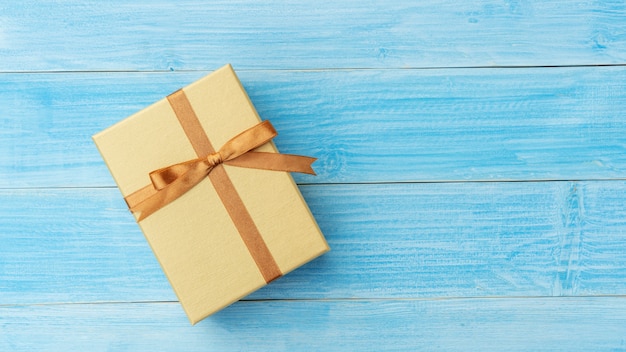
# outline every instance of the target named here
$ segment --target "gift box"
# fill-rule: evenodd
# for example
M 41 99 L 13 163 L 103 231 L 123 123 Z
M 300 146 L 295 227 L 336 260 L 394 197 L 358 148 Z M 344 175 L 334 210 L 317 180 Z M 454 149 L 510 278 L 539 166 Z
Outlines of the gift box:
M 271 141 L 276 132 L 268 121 L 262 122 L 231 66 L 227 65 L 95 135 L 93 139 L 137 222 L 144 234 L 192 324 L 236 301 L 329 250 L 326 242 L 289 172 L 313 172 L 310 165 L 314 159 L 308 157 L 280 154 Z

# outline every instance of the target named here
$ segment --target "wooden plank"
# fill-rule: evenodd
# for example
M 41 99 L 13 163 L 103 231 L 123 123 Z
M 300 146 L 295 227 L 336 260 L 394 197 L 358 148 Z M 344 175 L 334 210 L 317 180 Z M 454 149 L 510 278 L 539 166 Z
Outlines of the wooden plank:
M 301 186 L 303 194 L 332 248 L 331 252 L 253 294 L 249 299 L 464 297 L 473 296 L 543 296 L 626 295 L 626 259 L 622 254 L 626 252 L 626 210 L 623 205 L 626 194 L 626 181 L 594 182 L 437 183 L 433 184 L 339 185 Z M 172 301 L 175 297 L 143 237 L 133 221 L 116 189 L 38 189 L 0 190 L 0 304 L 113 301 Z
M 494 299 L 324 301 L 270 301 L 238 302 L 191 328 L 178 303 L 89 304 L 26 306 L 0 306 L 0 325 L 2 329 L 1 349 L 9 351 L 77 351 L 81 350 L 98 351 L 120 350 L 147 351 L 163 350 L 212 351 L 268 350 L 277 351 L 372 351 L 432 351 L 529 351 L 611 351 L 623 349 L 626 332 L 626 297 L 583 297 L 579 298 L 516 298 Z
M 307 72 L 243 71 L 240 76 L 262 117 L 273 121 L 279 132 L 276 142 L 282 152 L 318 156 L 315 168 L 319 176 L 294 175 L 298 183 L 332 183 L 483 180 L 564 180 L 625 178 L 626 171 L 626 67 L 600 67 L 594 68 L 413 70 L 362 70 Z M 206 74 L 195 72 L 180 74 L 128 73 L 53 74 L 2 74 L 0 82 L 0 124 L 0 188 L 110 186 L 114 184 L 89 136 Z
M 187 70 L 207 70 L 229 61 L 241 68 L 307 69 L 312 68 L 402 68 L 411 67 L 524 66 L 610 64 L 626 62 L 626 32 L 623 25 L 626 7 L 621 1 L 592 1 L 572 3 L 567 0 L 510 2 L 487 0 L 478 2 L 400 1 L 395 2 L 314 0 L 288 4 L 252 1 L 138 1 L 61 1 L 5 1 L 0 8 L 0 71 Z

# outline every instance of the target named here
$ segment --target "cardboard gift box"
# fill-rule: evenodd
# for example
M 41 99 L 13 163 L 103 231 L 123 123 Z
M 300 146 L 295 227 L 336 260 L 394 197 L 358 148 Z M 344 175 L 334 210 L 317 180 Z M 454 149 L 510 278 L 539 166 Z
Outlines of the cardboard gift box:
M 151 247 L 192 324 L 255 291 L 268 283 L 328 251 L 328 245 L 288 171 L 311 172 L 312 158 L 280 154 L 270 140 L 276 133 L 268 121 L 262 122 L 231 66 L 227 65 L 218 70 L 93 136 L 94 141 Z

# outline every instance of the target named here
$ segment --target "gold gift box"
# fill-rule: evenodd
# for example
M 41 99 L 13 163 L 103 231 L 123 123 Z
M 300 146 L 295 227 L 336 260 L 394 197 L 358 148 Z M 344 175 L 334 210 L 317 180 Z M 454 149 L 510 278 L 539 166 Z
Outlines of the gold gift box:
M 256 250 L 246 241 L 209 177 L 205 177 L 202 181 L 176 199 L 145 218 L 135 217 L 192 324 L 257 290 L 272 280 L 262 274 L 260 265 L 250 252 Z M 285 274 L 328 251 L 328 246 L 289 172 L 238 167 L 221 164 L 214 168 L 223 168 L 231 182 L 260 236 L 253 241 L 265 246 L 281 273 Z M 199 158 L 168 97 L 92 136 L 122 194 L 126 198 L 151 184 L 149 173 L 167 166 Z M 218 148 L 243 131 L 259 124 L 260 118 L 231 66 L 227 65 L 181 90 L 194 111 L 201 128 L 212 145 Z M 279 153 L 271 141 L 253 150 L 262 152 Z

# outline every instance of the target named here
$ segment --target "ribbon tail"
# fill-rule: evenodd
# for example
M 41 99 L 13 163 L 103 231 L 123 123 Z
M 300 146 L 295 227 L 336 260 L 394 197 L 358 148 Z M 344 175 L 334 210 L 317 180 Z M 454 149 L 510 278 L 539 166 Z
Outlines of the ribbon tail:
M 203 180 L 207 176 L 211 169 L 205 162 L 197 162 L 190 167 L 188 171 L 153 194 L 142 201 L 132 206 L 129 210 L 134 213 L 139 213 L 137 220 L 138 222 L 146 218 L 161 208 L 177 199 Z
M 311 165 L 311 164 L 318 159 L 310 157 L 297 155 L 260 152 L 249 152 L 236 158 L 224 162 L 224 164 L 232 166 L 259 169 L 277 171 L 296 172 L 316 175 Z

